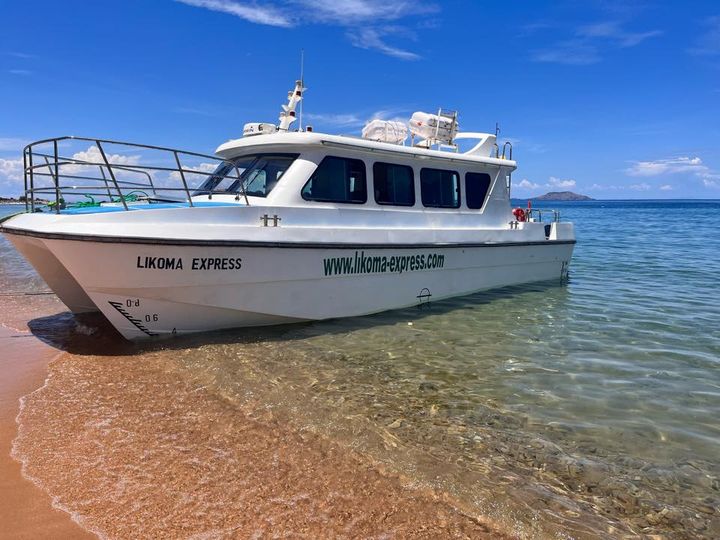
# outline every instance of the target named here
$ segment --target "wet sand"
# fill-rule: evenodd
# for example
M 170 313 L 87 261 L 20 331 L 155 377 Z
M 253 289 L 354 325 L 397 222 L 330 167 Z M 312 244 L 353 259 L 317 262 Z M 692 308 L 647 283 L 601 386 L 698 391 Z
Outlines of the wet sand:
M 420 486 L 347 448 L 319 435 L 296 429 L 267 410 L 262 403 L 247 402 L 241 409 L 168 368 L 168 354 L 156 353 L 112 357 L 65 353 L 43 343 L 23 328 L 23 319 L 33 312 L 37 318 L 43 314 L 27 305 L 14 310 L 3 310 L 4 327 L 0 328 L 2 378 L 0 384 L 0 523 L 4 524 L 0 536 L 14 538 L 91 538 L 90 530 L 106 538 L 148 537 L 163 538 L 201 537 L 224 538 L 263 536 L 398 538 L 511 538 L 490 522 L 460 507 L 459 503 L 443 493 Z M 24 461 L 24 478 L 19 463 L 9 456 L 15 439 L 14 458 Z M 18 435 L 19 397 L 25 396 Z
M 0 325 L 0 396 L 0 522 L 2 526 L 0 537 L 21 539 L 64 538 L 95 538 L 72 521 L 68 514 L 52 507 L 52 501 L 48 494 L 22 476 L 20 463 L 10 457 L 12 442 L 17 433 L 16 417 L 18 413 L 20 398 L 41 386 L 46 376 L 48 363 L 59 354 L 57 350 L 43 344 L 28 332 Z

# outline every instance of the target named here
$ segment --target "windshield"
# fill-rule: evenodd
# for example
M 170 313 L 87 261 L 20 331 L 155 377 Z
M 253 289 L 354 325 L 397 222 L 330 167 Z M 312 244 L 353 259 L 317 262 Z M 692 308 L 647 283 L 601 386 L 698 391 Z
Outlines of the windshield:
M 214 193 L 243 194 L 243 192 L 249 196 L 266 197 L 278 183 L 282 176 L 299 154 L 254 154 L 240 157 L 234 160 L 221 163 L 218 167 L 203 183 L 194 194 L 198 195 Z

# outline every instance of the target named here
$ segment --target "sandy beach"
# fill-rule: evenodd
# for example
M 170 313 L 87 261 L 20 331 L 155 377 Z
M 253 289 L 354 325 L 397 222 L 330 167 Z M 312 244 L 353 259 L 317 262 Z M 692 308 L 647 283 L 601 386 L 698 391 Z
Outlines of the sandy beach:
M 73 522 L 68 514 L 52 507 L 51 497 L 45 492 L 22 476 L 20 463 L 10 457 L 12 442 L 17 432 L 16 417 L 18 413 L 20 398 L 41 386 L 46 376 L 48 363 L 60 354 L 57 350 L 45 345 L 26 330 L 22 331 L 5 325 L 0 325 L 0 348 L 3 352 L 0 359 L 0 429 L 0 521 L 3 525 L 0 535 L 5 538 L 91 538 L 95 537 Z
M 108 357 L 68 353 L 44 343 L 28 330 L 27 322 L 62 308 L 52 296 L 6 306 L 0 337 L 2 348 L 0 395 L 1 536 L 9 538 L 92 538 L 90 530 L 107 538 L 148 537 L 188 537 L 198 533 L 218 537 L 242 537 L 254 534 L 298 534 L 304 537 L 329 537 L 510 538 L 490 523 L 461 509 L 448 495 L 409 483 L 406 479 L 321 436 L 297 430 L 270 414 L 263 414 L 261 402 L 239 410 L 164 368 L 165 357 L 155 355 Z M 22 396 L 26 404 L 19 418 L 23 436 L 18 437 L 17 418 Z M 24 469 L 10 454 L 14 443 L 24 462 Z M 134 400 L 133 396 L 154 395 L 150 411 L 147 400 Z M 132 437 L 118 438 L 117 432 L 132 433 Z M 158 421 L 147 423 L 147 415 L 156 415 Z M 53 501 L 68 512 L 53 508 Z M 66 391 L 84 385 L 83 391 Z M 120 383 L 130 373 L 126 386 Z

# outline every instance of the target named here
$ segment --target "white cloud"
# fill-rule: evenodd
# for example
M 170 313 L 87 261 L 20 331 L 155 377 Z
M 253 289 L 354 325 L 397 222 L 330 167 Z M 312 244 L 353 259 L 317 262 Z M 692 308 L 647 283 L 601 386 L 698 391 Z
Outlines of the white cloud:
M 551 187 L 566 188 L 575 187 L 577 182 L 573 179 L 569 179 L 565 180 L 551 176 L 549 179 L 549 184 L 547 184 L 547 187 Z
M 411 109 L 384 109 L 373 112 L 369 120 L 379 119 L 384 120 L 407 122 L 409 121 Z
M 655 30 L 636 32 L 625 30 L 621 21 L 604 21 L 594 24 L 581 26 L 575 29 L 570 36 L 546 48 L 533 51 L 531 57 L 534 61 L 578 66 L 599 63 L 602 59 L 602 52 L 607 49 L 618 48 L 627 48 L 636 46 L 650 38 L 661 35 L 663 31 Z M 559 33 L 557 28 L 543 24 L 536 27 L 535 30 Z
M 74 153 L 72 157 L 75 160 L 87 162 L 95 164 L 104 164 L 105 162 L 98 147 L 92 144 L 87 150 Z M 137 165 L 140 161 L 140 156 L 134 155 L 108 154 L 106 151 L 105 156 L 109 163 L 119 165 Z
M 322 125 L 343 128 L 354 128 L 363 126 L 369 121 L 375 119 L 398 121 L 406 123 L 409 118 L 409 109 L 382 109 L 369 114 L 360 112 L 350 113 L 307 113 L 303 116 L 307 121 Z
M 619 46 L 623 48 L 636 46 L 647 39 L 661 35 L 662 31 L 658 30 L 654 30 L 642 32 L 633 32 L 627 31 L 622 28 L 622 24 L 618 21 L 608 21 L 580 27 L 576 32 L 578 36 L 589 38 L 602 38 L 610 40 L 614 42 Z
M 720 173 L 712 169 L 703 163 L 700 157 L 692 157 L 682 156 L 673 158 L 650 161 L 642 161 L 634 162 L 632 166 L 626 169 L 625 172 L 628 176 L 641 177 L 650 177 L 683 173 L 688 174 L 700 179 L 705 187 L 713 188 L 720 187 Z M 673 189 L 670 184 L 666 184 L 660 187 L 661 190 L 668 190 Z M 645 184 L 637 184 L 641 186 Z
M 602 184 L 594 183 L 588 189 L 592 190 L 607 191 L 621 191 L 629 188 L 626 186 L 620 186 L 612 184 Z
M 281 27 L 289 27 L 294 26 L 294 22 L 277 10 L 272 6 L 267 6 L 247 5 L 231 0 L 175 0 L 181 3 L 233 15 L 253 23 Z
M 576 186 L 576 181 L 572 179 L 565 180 L 551 176 L 548 182 L 544 184 L 537 183 L 524 179 L 519 182 L 513 184 L 514 186 L 525 189 L 536 190 L 542 188 L 549 189 L 556 188 L 570 188 Z
M 22 159 L 4 159 L 0 158 L 0 193 L 4 195 L 9 195 L 16 196 L 21 194 L 24 189 L 23 178 L 23 164 Z
M 213 172 L 217 167 L 220 162 L 216 163 L 207 163 L 203 162 L 193 166 L 189 166 L 183 165 L 183 169 L 185 173 L 185 178 L 188 184 L 192 184 L 198 180 L 202 175 L 206 175 Z M 179 171 L 173 171 L 169 173 L 169 178 L 174 181 L 181 181 L 182 177 Z M 199 173 L 188 172 L 186 171 L 196 171 Z M 235 175 L 234 171 L 232 174 Z
M 386 55 L 405 60 L 416 60 L 420 58 L 419 55 L 410 51 L 389 45 L 385 40 L 385 36 L 390 33 L 388 29 L 368 28 L 370 27 L 349 31 L 348 36 L 352 44 L 359 48 L 376 50 Z
M 417 54 L 389 43 L 387 39 L 401 37 L 414 39 L 414 33 L 401 26 L 380 26 L 381 22 L 398 21 L 407 17 L 416 17 L 439 11 L 439 7 L 431 3 L 406 0 L 282 0 L 265 1 L 261 4 L 231 0 L 175 0 L 178 2 L 193 6 L 229 14 L 253 23 L 281 27 L 290 27 L 308 24 L 322 24 L 339 26 L 347 29 L 347 35 L 353 45 L 359 48 L 375 50 L 389 56 L 405 60 L 415 60 L 421 57 Z
M 23 69 L 11 69 L 7 72 L 14 75 L 25 76 L 31 75 L 33 72 L 29 70 Z
M 597 47 L 582 40 L 566 40 L 558 43 L 548 48 L 534 51 L 532 55 L 532 59 L 537 62 L 566 64 L 567 65 L 588 65 L 596 63 L 601 60 Z
M 702 180 L 705 187 L 714 188 L 720 188 L 720 173 L 708 172 L 702 172 L 697 175 L 702 179 Z
M 36 56 L 35 55 L 22 52 L 10 51 L 12 52 L 9 52 L 3 53 L 9 56 L 16 57 L 14 58 L 29 59 L 36 58 Z
M 23 170 L 22 158 L 16 159 L 0 159 L 0 185 L 5 189 L 22 190 Z M 70 163 L 60 166 L 60 175 L 74 175 L 90 173 L 94 176 L 100 177 L 99 169 L 94 165 L 88 165 L 77 163 Z M 104 164 L 103 160 L 98 147 L 93 145 L 84 151 L 77 152 L 72 155 L 73 160 L 97 164 Z M 131 166 L 139 164 L 140 156 L 131 156 L 116 154 L 106 154 L 108 160 L 111 164 Z M 36 188 L 50 181 L 48 176 L 38 174 L 36 178 Z M 48 173 L 47 166 L 34 169 L 39 173 Z M 14 145 L 13 139 L 0 139 L 0 142 L 4 141 Z
M 673 190 L 673 186 L 669 184 L 663 184 L 665 185 L 661 185 L 659 189 L 663 191 L 669 191 Z
M 328 22 L 345 25 L 351 23 L 364 21 L 395 20 L 408 16 L 432 13 L 438 11 L 438 7 L 433 4 L 401 0 L 294 0 L 294 3 L 303 5 L 309 11 L 308 16 L 317 21 Z
M 643 177 L 648 177 L 657 176 L 665 174 L 673 174 L 685 172 L 693 172 L 697 173 L 708 170 L 699 157 L 678 157 L 676 158 L 664 159 L 652 161 L 638 161 L 624 171 L 628 176 Z
M 86 176 L 98 179 L 99 182 L 102 177 L 102 172 L 98 166 L 106 164 L 97 146 L 93 145 L 86 150 L 77 152 L 72 155 L 70 159 L 59 166 L 59 170 L 60 176 Z M 109 163 L 114 165 L 131 167 L 140 163 L 140 156 L 134 155 L 111 154 L 106 152 L 106 157 Z M 141 173 L 135 173 L 118 168 L 112 170 L 117 177 L 124 178 L 128 180 L 139 180 L 138 175 L 142 174 L 143 179 L 147 178 Z M 49 176 L 38 176 L 37 182 L 51 181 Z M 50 171 L 45 167 L 41 167 L 38 172 L 47 174 Z M 91 182 L 87 185 L 93 184 L 90 179 L 85 182 Z M 73 160 L 77 161 L 82 163 L 73 163 Z M 61 158 L 60 163 L 64 162 Z M 73 179 L 65 179 L 70 181 Z
M 514 184 L 514 187 L 516 187 L 524 189 L 537 189 L 541 187 L 540 184 L 534 183 L 526 179 L 522 179 L 521 181 Z
M 13 181 L 23 179 L 23 168 L 22 159 L 0 159 L 0 179 Z
M 634 184 L 629 186 L 629 189 L 636 191 L 649 191 L 652 187 L 652 186 L 646 183 L 641 183 L 639 184 Z

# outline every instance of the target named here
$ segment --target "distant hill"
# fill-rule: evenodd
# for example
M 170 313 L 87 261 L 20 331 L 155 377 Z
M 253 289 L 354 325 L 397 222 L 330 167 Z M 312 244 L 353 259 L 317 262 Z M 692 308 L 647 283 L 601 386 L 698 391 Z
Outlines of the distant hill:
M 532 200 L 543 201 L 590 201 L 595 199 L 584 195 L 578 194 L 568 191 L 564 191 L 562 192 L 550 192 L 544 195 L 532 198 Z

